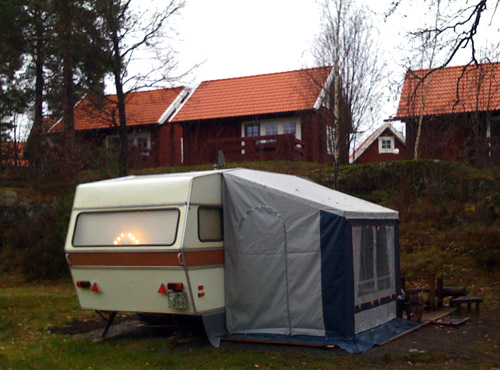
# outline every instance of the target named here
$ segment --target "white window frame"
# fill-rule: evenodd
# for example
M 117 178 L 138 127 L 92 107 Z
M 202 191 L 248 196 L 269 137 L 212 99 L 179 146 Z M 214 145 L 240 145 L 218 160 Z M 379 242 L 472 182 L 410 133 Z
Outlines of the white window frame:
M 292 134 L 296 135 L 297 133 L 297 123 L 294 121 L 285 121 L 287 122 L 283 122 L 283 133 L 286 134 Z M 295 132 L 286 132 L 291 130 L 285 126 L 288 125 L 293 125 L 293 131 Z
M 264 125 L 264 132 L 265 136 L 276 135 L 278 135 L 280 130 L 279 129 L 279 124 L 275 122 L 269 122 Z
M 395 148 L 395 142 L 394 137 L 390 136 L 380 136 L 378 139 L 378 149 L 379 153 L 393 153 Z M 389 141 L 391 146 L 390 148 L 385 148 L 384 149 L 383 144 L 385 141 Z
M 147 150 L 151 150 L 151 132 L 147 131 L 143 131 L 145 132 L 137 132 L 129 133 L 128 136 L 129 143 L 134 146 L 139 148 L 138 142 L 139 138 L 146 138 L 147 140 L 147 147 L 145 148 L 140 148 L 141 149 Z M 110 144 L 113 139 L 119 138 L 119 135 L 109 135 L 107 136 L 106 137 L 106 148 L 110 149 L 111 148 L 112 148 L 111 144 Z M 145 154 L 149 154 L 149 152 L 145 152 Z
M 245 137 L 245 126 L 259 123 L 260 129 L 260 136 L 266 136 L 266 124 L 278 124 L 278 135 L 285 134 L 284 127 L 285 123 L 295 123 L 295 128 L 296 132 L 295 133 L 296 138 L 300 140 L 302 139 L 301 130 L 301 121 L 300 117 L 287 117 L 285 118 L 271 119 L 248 121 L 243 121 L 241 125 L 241 137 Z

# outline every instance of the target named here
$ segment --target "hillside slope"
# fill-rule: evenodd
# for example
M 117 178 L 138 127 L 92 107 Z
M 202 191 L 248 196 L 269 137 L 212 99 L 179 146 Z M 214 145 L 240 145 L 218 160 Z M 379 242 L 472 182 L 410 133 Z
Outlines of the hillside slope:
M 494 305 L 498 305 L 496 297 L 500 294 L 500 170 L 496 168 L 481 170 L 454 163 L 435 161 L 401 161 L 374 164 L 348 166 L 341 169 L 339 182 L 341 191 L 396 210 L 400 212 L 400 233 L 402 268 L 407 276 L 434 273 L 445 277 L 445 285 L 465 285 L 474 294 L 482 295 Z M 74 188 L 77 183 L 98 180 L 103 176 L 94 172 L 86 172 L 70 182 L 62 182 L 51 186 L 9 181 L 7 190 L 0 182 L 0 227 L 4 230 L 0 243 L 0 262 L 2 270 L 23 276 L 28 279 L 57 279 L 68 272 L 62 251 L 72 202 Z M 298 175 L 328 186 L 333 184 L 331 167 L 310 163 L 277 161 L 273 162 L 258 162 L 230 163 L 228 167 L 245 167 Z M 160 168 L 138 171 L 137 174 L 174 172 L 211 168 L 205 167 Z

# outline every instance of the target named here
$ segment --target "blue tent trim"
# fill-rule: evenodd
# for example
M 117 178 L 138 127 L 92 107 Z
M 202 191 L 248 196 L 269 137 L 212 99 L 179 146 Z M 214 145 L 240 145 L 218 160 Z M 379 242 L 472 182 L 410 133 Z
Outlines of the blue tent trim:
M 354 304 L 353 259 L 352 251 L 351 230 L 348 220 L 344 218 L 325 211 L 320 211 L 320 236 L 321 258 L 321 281 L 323 312 L 325 331 L 327 335 L 338 333 L 344 336 L 350 336 L 354 334 L 355 327 L 353 310 Z
M 376 345 L 380 345 L 396 337 L 412 330 L 421 323 L 409 321 L 405 319 L 394 319 L 386 323 L 357 335 L 349 337 L 345 337 L 339 334 L 332 334 L 325 336 L 304 336 L 300 335 L 296 336 L 287 335 L 265 334 L 229 334 L 222 337 L 222 340 L 229 341 L 257 342 L 296 345 L 329 347 L 336 346 L 350 353 L 358 353 L 367 351 Z
M 392 295 L 378 299 L 375 300 L 370 302 L 363 303 L 359 305 L 355 306 L 355 313 L 357 313 L 371 309 L 379 306 L 393 302 L 397 300 L 397 296 L 396 294 L 392 294 Z

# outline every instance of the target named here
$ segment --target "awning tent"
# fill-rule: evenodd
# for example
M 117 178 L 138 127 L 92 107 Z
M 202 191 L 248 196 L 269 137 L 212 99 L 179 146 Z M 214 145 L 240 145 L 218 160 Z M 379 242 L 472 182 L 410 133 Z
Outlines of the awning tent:
M 330 189 L 298 177 L 244 169 L 223 171 L 226 326 L 229 335 L 254 334 L 348 338 L 350 342 L 360 334 L 394 321 L 397 316 L 397 298 L 400 292 L 399 279 L 398 213 L 394 211 Z

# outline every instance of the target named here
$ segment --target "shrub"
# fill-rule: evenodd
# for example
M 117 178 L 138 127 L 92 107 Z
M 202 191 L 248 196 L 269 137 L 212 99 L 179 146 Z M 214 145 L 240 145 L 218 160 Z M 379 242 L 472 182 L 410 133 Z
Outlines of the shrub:
M 24 213 L 11 222 L 5 237 L 4 247 L 1 252 L 2 270 L 20 273 L 28 280 L 57 279 L 68 275 L 68 270 L 64 255 L 64 245 L 71 208 L 72 195 L 60 197 L 53 205 L 45 207 L 37 213 Z
M 479 226 L 466 228 L 458 235 L 459 239 L 458 242 L 459 250 L 465 255 L 470 254 L 479 265 L 481 267 L 485 267 L 489 269 L 500 269 L 500 228 L 494 225 L 490 226 L 491 227 Z

